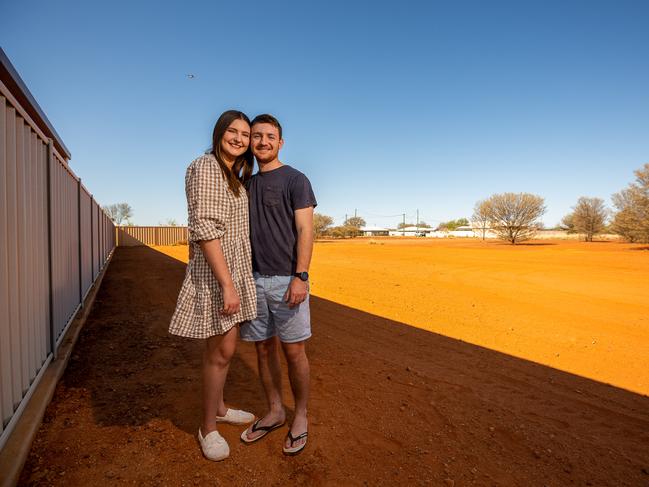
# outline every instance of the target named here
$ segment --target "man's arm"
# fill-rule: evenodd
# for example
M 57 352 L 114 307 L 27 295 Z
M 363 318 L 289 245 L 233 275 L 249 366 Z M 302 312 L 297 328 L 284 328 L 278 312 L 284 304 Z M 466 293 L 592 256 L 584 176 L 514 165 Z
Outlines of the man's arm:
M 295 211 L 295 222 L 297 233 L 297 257 L 296 272 L 308 272 L 312 255 L 313 245 L 313 219 L 314 207 L 308 207 Z M 293 278 L 286 295 L 286 300 L 290 308 L 297 306 L 306 299 L 308 292 L 308 287 L 307 283 L 298 278 Z

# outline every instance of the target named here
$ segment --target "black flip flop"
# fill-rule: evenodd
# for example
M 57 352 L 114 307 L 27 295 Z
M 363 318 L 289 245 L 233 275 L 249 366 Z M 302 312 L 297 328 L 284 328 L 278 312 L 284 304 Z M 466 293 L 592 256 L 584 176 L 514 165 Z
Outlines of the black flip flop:
M 306 440 L 301 446 L 297 448 L 293 448 L 293 444 L 300 439 L 307 438 L 309 432 L 305 432 L 295 437 L 293 437 L 289 429 L 287 437 L 290 441 L 290 448 L 283 447 L 283 454 L 293 456 L 298 454 L 303 451 L 307 444 Z
M 251 440 L 247 438 L 248 429 L 243 431 L 240 438 L 244 443 L 249 444 L 253 443 L 263 438 L 269 433 L 274 430 L 283 426 L 286 422 L 283 422 L 268 426 L 258 426 L 262 419 L 259 419 L 252 425 L 251 432 L 254 433 L 258 431 L 263 431 L 263 434 Z

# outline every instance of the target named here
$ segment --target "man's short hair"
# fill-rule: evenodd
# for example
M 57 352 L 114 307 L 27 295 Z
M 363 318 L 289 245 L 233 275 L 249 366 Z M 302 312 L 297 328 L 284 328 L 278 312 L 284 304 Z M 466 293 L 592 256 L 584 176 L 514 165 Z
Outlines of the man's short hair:
M 270 124 L 274 126 L 278 129 L 280 139 L 282 139 L 282 129 L 281 125 L 277 119 L 273 116 L 269 114 L 262 114 L 255 117 L 252 121 L 250 125 L 251 127 L 258 123 L 266 123 Z

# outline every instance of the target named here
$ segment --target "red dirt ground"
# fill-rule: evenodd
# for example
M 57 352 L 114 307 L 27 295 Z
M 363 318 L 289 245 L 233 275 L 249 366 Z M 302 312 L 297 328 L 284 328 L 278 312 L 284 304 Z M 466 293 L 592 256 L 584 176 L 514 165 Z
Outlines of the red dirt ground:
M 21 478 L 20 485 L 352 485 L 649 486 L 649 397 L 378 316 L 316 296 L 312 300 L 313 338 L 307 345 L 312 367 L 309 444 L 303 454 L 292 459 L 280 453 L 284 429 L 251 446 L 239 443 L 240 427 L 224 426 L 220 430 L 231 445 L 231 458 L 218 464 L 203 459 L 195 437 L 200 417 L 200 379 L 201 343 L 169 336 L 166 331 L 185 269 L 184 264 L 150 248 L 117 248 L 69 366 L 46 413 Z M 241 342 L 226 387 L 226 402 L 260 414 L 265 410 L 256 372 L 254 347 Z M 289 412 L 292 405 L 285 391 Z

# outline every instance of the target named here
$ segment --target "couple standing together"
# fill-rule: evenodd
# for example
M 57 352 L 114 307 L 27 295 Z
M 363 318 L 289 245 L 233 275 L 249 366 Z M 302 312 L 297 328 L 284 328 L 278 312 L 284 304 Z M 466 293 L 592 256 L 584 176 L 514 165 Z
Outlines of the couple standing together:
M 254 422 L 255 416 L 249 412 L 227 408 L 224 403 L 223 390 L 230 362 L 236 348 L 238 330 L 243 340 L 255 342 L 259 373 L 268 405 L 268 412 L 241 433 L 241 439 L 245 444 L 258 441 L 271 431 L 284 425 L 286 416 L 282 401 L 279 349 L 283 350 L 288 366 L 289 378 L 295 401 L 295 413 L 283 445 L 283 453 L 291 455 L 303 451 L 307 441 L 307 404 L 309 385 L 309 366 L 304 343 L 311 335 L 309 304 L 308 270 L 313 246 L 313 210 L 317 203 L 309 181 L 304 174 L 279 161 L 278 154 L 283 144 L 281 125 L 272 115 L 259 115 L 251 122 L 243 112 L 231 110 L 223 113 L 214 126 L 211 152 L 193 161 L 187 169 L 185 184 L 188 208 L 190 259 L 169 330 L 172 334 L 206 340 L 203 362 L 203 416 L 198 437 L 205 458 L 217 461 L 229 457 L 229 446 L 217 430 L 217 422 L 244 425 Z M 259 167 L 259 172 L 252 176 L 255 157 Z

